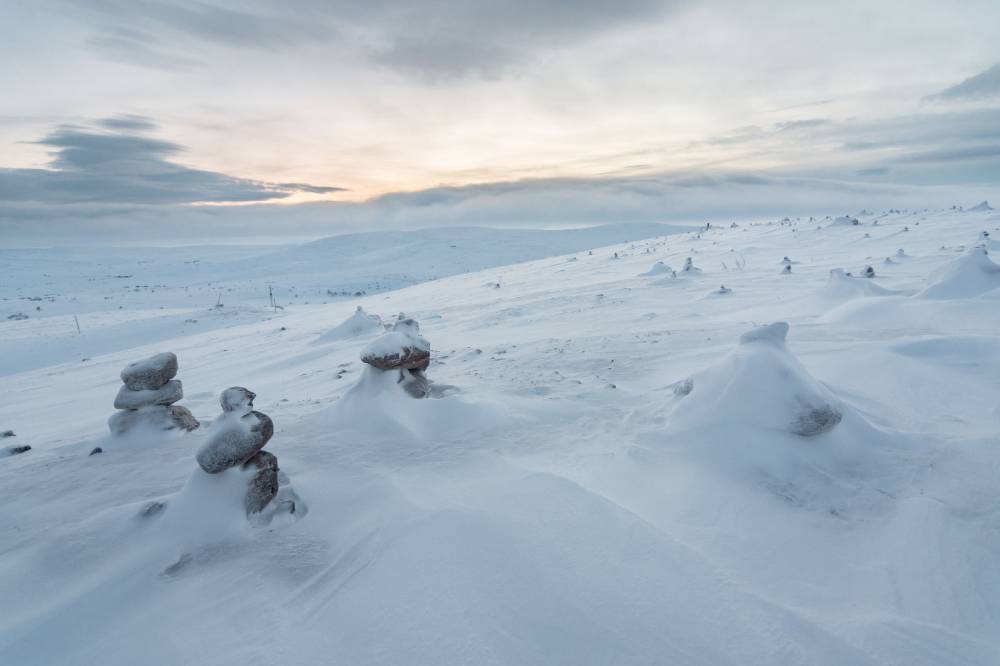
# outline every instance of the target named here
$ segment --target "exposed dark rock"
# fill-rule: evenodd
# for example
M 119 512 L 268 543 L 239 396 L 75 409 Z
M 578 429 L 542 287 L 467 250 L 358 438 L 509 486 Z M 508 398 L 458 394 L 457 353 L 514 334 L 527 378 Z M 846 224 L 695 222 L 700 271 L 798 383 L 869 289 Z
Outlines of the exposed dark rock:
M 140 510 L 140 517 L 147 518 L 159 514 L 166 506 L 165 502 L 156 501 L 152 501 L 145 504 Z
M 404 390 L 411 396 L 418 399 L 426 397 L 430 390 L 430 382 L 424 374 L 422 370 L 400 370 L 400 382 Z
M 0 457 L 7 456 L 11 456 L 21 454 L 31 450 L 32 447 L 29 445 L 21 445 L 17 446 L 10 446 L 0 450 Z
M 96 447 L 87 455 L 91 456 L 103 453 L 103 449 L 100 447 Z
M 178 369 L 178 363 L 176 355 L 170 352 L 164 352 L 143 360 L 131 363 L 122 370 L 120 375 L 123 382 L 130 390 L 154 390 L 161 387 L 176 376 Z
M 7 430 L 0 433 L 0 438 L 5 438 L 12 437 L 16 436 L 13 430 Z
M 807 437 L 815 436 L 828 432 L 841 422 L 843 416 L 841 412 L 828 405 L 818 407 L 808 406 L 802 410 L 793 426 L 793 431 L 800 436 Z
M 257 472 L 249 483 L 244 503 L 248 515 L 261 512 L 273 498 L 277 495 L 279 486 L 278 471 L 279 471 L 277 458 L 272 454 L 266 451 L 260 451 L 243 465 L 243 469 L 257 468 Z
M 362 361 L 381 370 L 405 369 L 424 370 L 429 366 L 430 354 L 429 350 L 420 349 L 410 346 L 403 346 L 398 351 L 386 354 L 368 354 L 362 355 Z
M 130 410 L 153 405 L 170 405 L 182 399 L 183 395 L 182 382 L 173 378 L 157 389 L 134 390 L 124 384 L 120 389 L 114 402 L 115 409 Z

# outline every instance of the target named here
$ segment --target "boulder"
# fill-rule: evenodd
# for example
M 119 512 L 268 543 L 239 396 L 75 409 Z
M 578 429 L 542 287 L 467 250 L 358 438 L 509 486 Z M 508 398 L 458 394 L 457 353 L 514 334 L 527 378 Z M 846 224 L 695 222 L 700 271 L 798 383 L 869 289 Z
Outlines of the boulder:
M 134 362 L 125 367 L 120 374 L 122 381 L 129 389 L 137 391 L 158 389 L 176 376 L 178 369 L 178 363 L 176 355 L 170 352 L 164 352 L 143 360 Z
M 249 482 L 244 502 L 247 515 L 258 513 L 263 510 L 278 493 L 279 483 L 278 474 L 279 470 L 277 457 L 266 451 L 259 451 L 242 465 L 243 470 L 256 468 L 256 472 Z
M 370 343 L 362 352 L 361 358 L 363 362 L 381 370 L 426 370 L 430 360 L 430 343 L 420 335 L 419 325 L 414 319 L 406 318 L 396 322 L 391 330 Z
M 130 389 L 126 384 L 121 387 L 114 401 L 115 409 L 132 410 L 153 405 L 170 405 L 182 399 L 183 393 L 181 380 L 171 379 L 157 389 L 146 389 L 140 390 Z
M 186 408 L 179 406 L 154 405 L 132 410 L 126 410 L 118 411 L 109 418 L 108 425 L 113 435 L 120 435 L 138 426 L 143 426 L 158 430 L 167 430 L 180 429 L 188 431 L 196 429 L 200 424 Z
M 244 463 L 261 450 L 273 434 L 273 423 L 267 415 L 256 411 L 252 411 L 244 416 L 223 418 L 208 441 L 196 454 L 196 460 L 206 473 L 214 474 Z
M 243 387 L 230 387 L 222 392 L 220 396 L 220 403 L 224 413 L 235 413 L 240 416 L 248 415 L 252 410 L 253 401 L 257 394 Z
M 21 445 L 17 446 L 11 446 L 1 449 L 0 450 L 0 457 L 11 456 L 21 454 L 31 450 L 32 447 L 29 445 Z
M 168 408 L 169 414 L 169 419 L 175 428 L 187 431 L 193 431 L 199 427 L 200 423 L 186 407 L 174 405 Z

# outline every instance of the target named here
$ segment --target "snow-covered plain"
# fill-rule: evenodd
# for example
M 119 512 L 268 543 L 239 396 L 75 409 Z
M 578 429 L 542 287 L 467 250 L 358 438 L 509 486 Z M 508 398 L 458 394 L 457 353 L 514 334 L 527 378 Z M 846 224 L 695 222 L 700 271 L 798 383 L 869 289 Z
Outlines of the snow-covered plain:
M 1000 664 L 1000 276 L 983 230 L 999 237 L 1000 218 L 986 210 L 858 215 L 859 225 L 805 219 L 661 234 L 611 245 L 541 248 L 533 261 L 503 266 L 512 244 L 481 229 L 467 254 L 490 267 L 361 297 L 319 297 L 332 260 L 323 243 L 284 249 L 194 248 L 134 252 L 158 260 L 155 285 L 136 291 L 98 251 L 6 251 L 0 327 L 0 429 L 18 433 L 0 444 L 31 444 L 32 451 L 0 459 L 0 664 Z M 219 413 L 218 394 L 232 384 L 249 387 L 276 427 L 269 444 L 301 506 L 264 524 L 248 522 L 238 499 L 246 474 L 234 469 L 211 477 L 198 470 L 194 457 Z M 107 436 L 122 366 L 162 350 L 178 354 L 186 405 L 204 424 L 190 434 Z M 419 401 L 364 380 L 359 354 L 379 331 L 355 312 L 357 305 L 389 322 L 405 311 L 433 346 L 428 378 L 451 388 Z M 387 242 L 365 257 L 369 276 L 414 254 Z M 299 284 L 300 299 L 281 294 L 282 310 L 267 309 L 266 283 Z M 444 266 L 451 248 L 426 243 L 425 258 Z M 209 278 L 193 276 L 192 256 L 215 265 Z M 224 307 L 213 308 L 221 282 Z

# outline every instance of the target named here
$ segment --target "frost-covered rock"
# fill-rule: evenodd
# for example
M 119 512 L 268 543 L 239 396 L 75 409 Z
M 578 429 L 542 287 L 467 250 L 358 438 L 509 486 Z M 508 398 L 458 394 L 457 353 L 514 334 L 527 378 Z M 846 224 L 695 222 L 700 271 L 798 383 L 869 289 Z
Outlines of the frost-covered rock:
M 696 267 L 693 263 L 692 257 L 686 257 L 682 272 L 688 274 L 693 274 L 702 273 L 701 269 Z
M 196 459 L 201 468 L 206 472 L 214 474 L 245 463 L 264 447 L 273 434 L 273 423 L 267 415 L 256 411 L 250 411 L 247 415 L 238 415 L 233 412 L 225 413 L 213 425 L 209 439 L 197 452 Z
M 861 272 L 861 277 L 866 278 L 875 278 L 876 274 L 873 267 L 870 265 L 866 265 Z
M 121 435 L 138 427 L 143 427 L 153 430 L 178 430 L 191 431 L 199 427 L 199 423 L 187 408 L 180 406 L 153 405 L 132 410 L 126 410 L 118 411 L 109 418 L 108 422 L 109 430 L 115 435 Z
M 243 387 L 230 387 L 223 391 L 220 396 L 220 404 L 224 412 L 229 413 L 234 413 L 239 416 L 243 416 L 250 413 L 253 407 L 253 401 L 256 396 L 253 392 Z
M 130 389 L 135 391 L 159 389 L 176 376 L 178 369 L 178 361 L 176 355 L 170 352 L 165 352 L 130 364 L 123 369 L 120 374 L 122 382 Z
M 182 384 L 180 380 L 173 379 L 156 389 L 134 390 L 125 385 L 121 387 L 114 403 L 115 409 L 132 410 L 153 405 L 170 405 L 182 399 L 183 395 Z
M 266 451 L 260 451 L 243 464 L 243 469 L 256 469 L 256 472 L 249 482 L 244 503 L 248 516 L 262 511 L 274 498 L 279 491 L 278 462 L 276 456 Z
M 991 260 L 985 247 L 973 247 L 939 271 L 932 274 L 930 284 L 916 297 L 932 299 L 951 299 L 975 297 L 992 290 L 1000 288 L 1000 266 Z
M 380 370 L 424 370 L 428 367 L 430 359 L 430 343 L 420 335 L 419 324 L 412 318 L 398 320 L 391 330 L 370 343 L 362 352 L 361 358 L 363 362 Z
M 129 364 L 120 373 L 123 384 L 114 400 L 114 408 L 121 410 L 109 418 L 108 425 L 112 434 L 121 435 L 136 427 L 143 426 L 153 430 L 178 430 L 190 431 L 198 428 L 200 424 L 186 408 L 172 404 L 183 398 L 182 382 L 174 378 L 178 370 L 177 357 L 172 353 L 166 352 Z
M 791 264 L 785 264 L 782 269 L 781 272 L 783 274 L 791 274 L 792 272 L 792 268 Z

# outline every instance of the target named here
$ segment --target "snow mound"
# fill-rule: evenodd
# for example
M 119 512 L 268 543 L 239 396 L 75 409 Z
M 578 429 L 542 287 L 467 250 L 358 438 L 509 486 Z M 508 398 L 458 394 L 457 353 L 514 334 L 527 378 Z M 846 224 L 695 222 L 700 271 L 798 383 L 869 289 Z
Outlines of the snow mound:
M 881 287 L 869 279 L 858 278 L 847 275 L 843 269 L 838 268 L 830 270 L 829 277 L 826 284 L 819 291 L 819 296 L 825 300 L 840 301 L 850 300 L 855 298 L 874 297 L 893 295 L 894 291 Z
M 842 216 L 833 220 L 829 227 L 854 226 L 860 225 L 860 221 L 856 218 L 848 216 Z
M 994 210 L 986 200 L 984 200 L 975 206 L 967 210 L 967 212 L 988 212 Z
M 973 247 L 948 265 L 931 275 L 930 285 L 916 295 L 920 298 L 937 299 L 955 299 L 975 297 L 1000 287 L 1000 267 L 991 260 L 985 247 Z
M 867 493 L 870 498 L 876 489 L 857 484 L 859 477 L 881 475 L 889 465 L 879 463 L 889 452 L 888 439 L 815 378 L 786 347 L 788 324 L 779 322 L 747 331 L 736 348 L 716 364 L 674 385 L 666 432 L 668 445 L 683 450 L 683 455 L 716 472 L 726 472 L 746 482 L 761 486 L 791 503 L 807 507 L 829 507 L 856 493 Z
M 640 277 L 654 276 L 658 275 L 669 274 L 673 272 L 671 267 L 662 261 L 656 261 L 648 271 L 640 274 Z
M 418 442 L 456 437 L 473 430 L 498 426 L 511 418 L 505 411 L 490 405 L 477 403 L 462 396 L 455 386 L 430 383 L 427 396 L 432 399 L 415 400 L 407 393 L 398 371 L 385 372 L 366 365 L 357 383 L 331 408 L 332 426 L 339 430 L 352 432 L 364 442 L 391 442 L 404 446 Z
M 673 419 L 673 427 L 682 429 L 715 428 L 730 425 L 738 428 L 791 434 L 801 437 L 812 437 L 832 430 L 842 419 L 844 407 L 832 393 L 810 375 L 801 364 L 785 347 L 789 326 L 785 321 L 753 328 L 741 336 L 738 347 L 716 366 L 692 378 L 692 390 L 679 404 Z
M 384 331 L 384 327 L 381 319 L 378 315 L 367 313 L 359 304 L 353 314 L 335 327 L 319 337 L 318 341 L 323 342 L 350 339 Z

